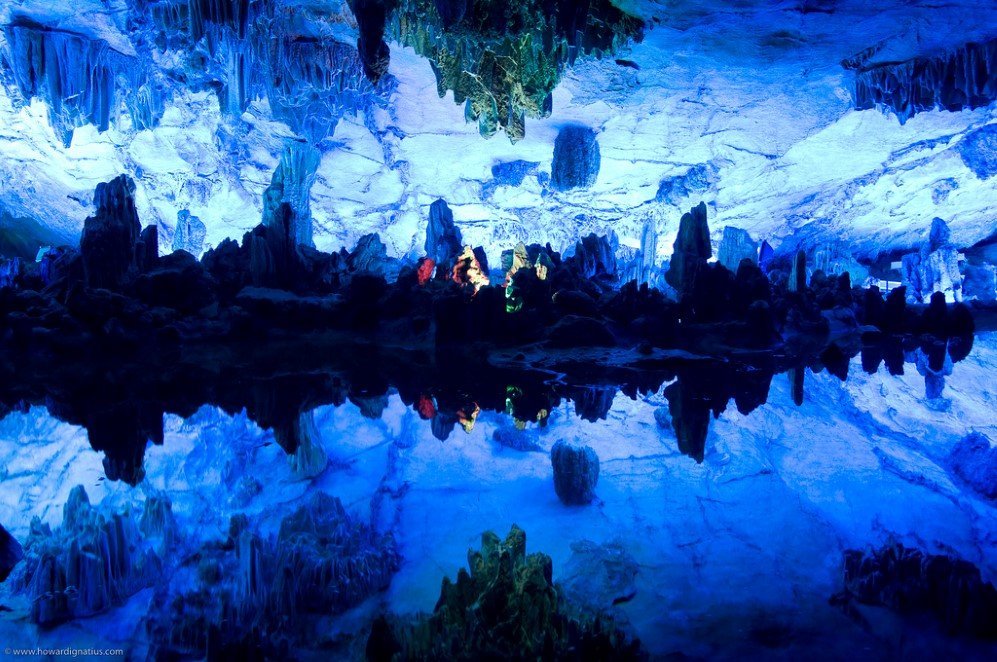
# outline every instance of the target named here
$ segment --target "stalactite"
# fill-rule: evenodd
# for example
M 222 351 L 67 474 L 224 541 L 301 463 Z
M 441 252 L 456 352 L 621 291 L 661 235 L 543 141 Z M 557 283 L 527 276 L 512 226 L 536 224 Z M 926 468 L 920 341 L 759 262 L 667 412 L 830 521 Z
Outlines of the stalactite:
M 846 62 L 845 65 L 857 69 L 855 80 L 855 104 L 858 109 L 881 107 L 894 113 L 903 124 L 916 113 L 937 108 L 952 111 L 984 107 L 997 100 L 997 38 L 985 42 L 964 44 L 947 53 L 931 57 L 921 57 L 898 63 L 891 63 L 865 67 L 861 62 Z

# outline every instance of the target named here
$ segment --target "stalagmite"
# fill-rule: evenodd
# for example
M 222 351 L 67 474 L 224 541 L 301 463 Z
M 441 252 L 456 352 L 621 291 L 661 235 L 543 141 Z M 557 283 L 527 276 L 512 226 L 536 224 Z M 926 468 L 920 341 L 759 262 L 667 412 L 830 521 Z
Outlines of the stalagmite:
M 669 269 L 665 276 L 667 283 L 682 295 L 691 295 L 697 274 L 704 268 L 712 254 L 712 249 L 707 221 L 707 209 L 705 203 L 701 203 L 682 216 L 674 245 Z

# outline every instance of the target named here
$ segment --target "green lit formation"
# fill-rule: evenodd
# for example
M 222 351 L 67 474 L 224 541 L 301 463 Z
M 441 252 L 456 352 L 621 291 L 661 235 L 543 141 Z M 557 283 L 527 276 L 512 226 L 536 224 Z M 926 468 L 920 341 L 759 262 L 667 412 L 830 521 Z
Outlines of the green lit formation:
M 450 89 L 456 102 L 464 104 L 467 122 L 478 121 L 481 136 L 490 137 L 502 128 L 513 144 L 525 136 L 525 119 L 547 117 L 552 109 L 552 92 L 566 69 L 580 56 L 600 56 L 617 52 L 632 39 L 640 40 L 643 30 L 642 23 L 604 0 L 578 4 L 564 0 L 529 0 L 513 3 L 496 0 L 473 0 L 464 11 L 449 10 L 445 19 L 439 8 L 445 5 L 434 0 L 404 0 L 390 20 L 389 31 L 395 39 L 430 60 L 437 78 L 438 92 L 442 98 Z

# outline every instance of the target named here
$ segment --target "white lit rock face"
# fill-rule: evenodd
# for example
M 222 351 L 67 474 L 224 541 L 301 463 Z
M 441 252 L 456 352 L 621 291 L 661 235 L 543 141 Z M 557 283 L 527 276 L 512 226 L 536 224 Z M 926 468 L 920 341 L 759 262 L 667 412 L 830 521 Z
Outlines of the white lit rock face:
M 637 248 L 648 216 L 657 217 L 662 257 L 671 245 L 682 211 L 706 200 L 716 244 L 724 226 L 741 227 L 787 254 L 801 242 L 810 249 L 829 239 L 847 240 L 858 256 L 917 246 L 934 216 L 950 224 L 953 244 L 963 249 L 992 234 L 997 181 L 993 173 L 993 128 L 997 111 L 981 100 L 993 87 L 988 48 L 971 51 L 978 75 L 965 111 L 914 111 L 884 98 L 885 109 L 855 110 L 855 76 L 868 83 L 885 63 L 914 62 L 908 68 L 930 69 L 931 58 L 992 41 L 997 12 L 991 2 L 968 0 L 943 6 L 926 2 L 809 2 L 776 8 L 760 2 L 730 10 L 728 3 L 618 0 L 618 7 L 651 23 L 642 42 L 613 57 L 578 59 L 554 90 L 549 117 L 526 120 L 524 137 L 514 144 L 501 135 L 485 140 L 451 95 L 440 99 L 430 62 L 392 41 L 388 73 L 375 85 L 363 78 L 354 19 L 345 2 L 265 2 L 276 26 L 272 43 L 252 43 L 254 32 L 237 17 L 206 15 L 183 36 L 166 1 L 149 2 L 141 20 L 133 20 L 135 2 L 86 0 L 68 4 L 30 0 L 3 0 L 5 86 L 0 95 L 0 198 L 6 214 L 39 223 L 38 241 L 53 243 L 78 237 L 95 185 L 125 172 L 135 178 L 141 222 L 160 224 L 162 250 L 171 249 L 178 211 L 186 211 L 206 223 L 205 249 L 256 225 L 264 212 L 264 194 L 290 140 L 317 141 L 321 155 L 309 198 L 316 246 L 329 251 L 377 231 L 393 256 L 420 254 L 431 202 L 446 198 L 468 243 L 486 247 L 491 263 L 516 242 L 547 242 L 562 250 L 590 232 L 616 231 L 622 245 Z M 551 179 L 555 138 L 573 123 L 597 132 L 601 166 L 591 186 L 562 190 Z M 60 54 L 43 73 L 29 63 L 39 47 Z M 195 71 L 183 46 L 193 39 L 209 64 Z M 509 181 L 502 167 L 517 163 L 538 164 Z M 956 107 L 959 94 L 947 88 L 938 92 L 947 107 Z M 913 80 L 922 88 L 934 79 L 894 75 L 890 80 Z M 310 93 L 317 90 L 333 100 L 315 105 Z M 81 78 L 63 77 L 53 86 L 54 72 L 66 70 Z M 265 82 L 246 74 L 249 61 Z M 217 91 L 209 80 L 227 81 Z

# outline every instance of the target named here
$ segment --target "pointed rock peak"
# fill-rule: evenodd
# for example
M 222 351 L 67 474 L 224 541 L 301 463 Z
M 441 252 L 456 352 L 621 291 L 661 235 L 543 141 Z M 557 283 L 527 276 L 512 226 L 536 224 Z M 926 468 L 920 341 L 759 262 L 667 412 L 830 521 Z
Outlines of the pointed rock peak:
M 707 207 L 703 201 L 681 217 L 679 230 L 674 243 L 670 267 L 665 280 L 680 294 L 691 293 L 696 275 L 705 267 L 707 262 L 712 255 L 712 250 L 707 219 Z

